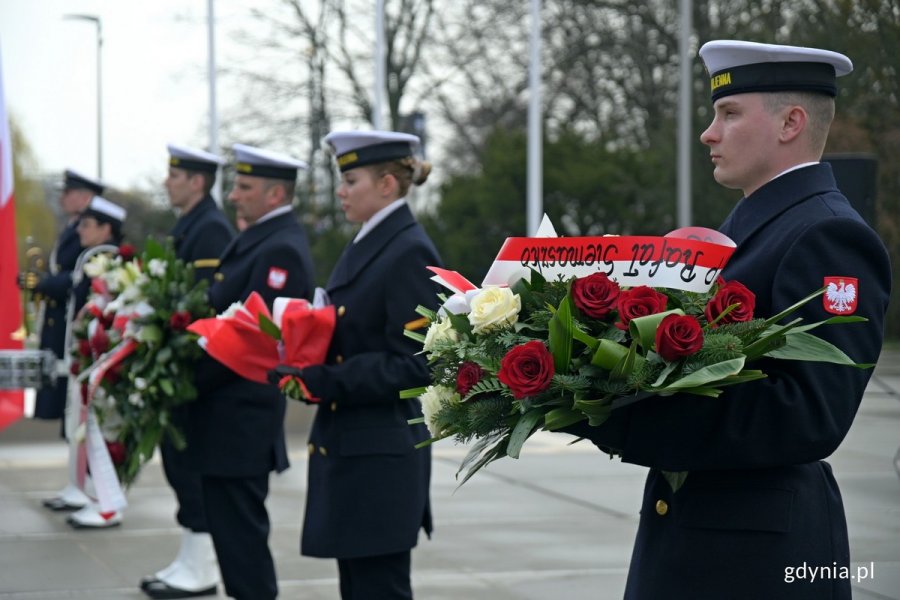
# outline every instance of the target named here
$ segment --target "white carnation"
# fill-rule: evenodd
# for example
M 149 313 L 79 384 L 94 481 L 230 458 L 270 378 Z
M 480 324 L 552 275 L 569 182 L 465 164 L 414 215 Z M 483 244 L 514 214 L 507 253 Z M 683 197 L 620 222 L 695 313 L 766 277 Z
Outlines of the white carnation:
M 160 278 L 164 276 L 166 272 L 167 266 L 166 262 L 160 259 L 151 259 L 148 264 L 148 271 L 152 276 Z

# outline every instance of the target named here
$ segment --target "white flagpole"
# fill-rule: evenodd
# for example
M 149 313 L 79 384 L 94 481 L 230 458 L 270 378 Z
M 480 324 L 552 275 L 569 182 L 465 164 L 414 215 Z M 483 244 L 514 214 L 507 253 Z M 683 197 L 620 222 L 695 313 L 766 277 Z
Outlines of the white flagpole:
M 209 152 L 219 155 L 217 99 L 216 70 L 215 39 L 214 10 L 214 0 L 208 0 L 208 68 L 209 90 Z M 222 207 L 222 192 L 221 169 L 220 167 L 212 192 L 213 197 L 218 206 Z
M 692 225 L 691 194 L 691 169 L 692 81 L 692 58 L 690 54 L 690 43 L 692 31 L 692 0 L 680 0 L 680 29 L 679 44 L 680 66 L 678 122 L 677 183 L 677 221 L 678 227 L 686 227 Z
M 541 101 L 541 0 L 531 0 L 531 20 L 529 72 L 528 142 L 527 147 L 527 205 L 526 209 L 527 225 L 527 235 L 534 236 L 541 221 L 542 208 L 542 124 Z
M 384 97 L 386 77 L 384 27 L 384 0 L 377 0 L 376 5 L 376 44 L 374 62 L 375 60 L 375 80 L 374 99 L 372 113 L 372 124 L 375 130 L 383 129 L 382 121 Z

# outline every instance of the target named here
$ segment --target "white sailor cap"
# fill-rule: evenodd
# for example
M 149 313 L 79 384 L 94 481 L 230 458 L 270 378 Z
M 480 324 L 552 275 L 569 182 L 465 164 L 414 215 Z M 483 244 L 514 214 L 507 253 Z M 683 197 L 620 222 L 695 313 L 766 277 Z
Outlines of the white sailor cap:
M 420 137 L 411 134 L 389 131 L 370 130 L 372 131 L 338 131 L 332 132 L 325 136 L 323 143 L 330 148 L 335 157 L 338 167 L 341 172 L 358 167 L 413 156 L 420 144 Z
M 94 196 L 91 200 L 87 207 L 81 214 L 82 217 L 87 216 L 95 218 L 98 222 L 116 224 L 122 225 L 126 217 L 127 212 L 124 208 L 100 196 Z
M 197 171 L 215 173 L 218 167 L 226 162 L 218 155 L 206 151 L 171 143 L 166 145 L 169 153 L 169 166 L 191 171 Z
M 840 53 L 813 48 L 769 44 L 732 40 L 716 40 L 705 43 L 698 51 L 710 76 L 711 101 L 729 95 L 751 92 L 804 91 L 817 92 L 832 96 L 837 94 L 836 78 L 852 72 L 853 66 L 848 57 Z
M 64 174 L 63 190 L 78 189 L 85 189 L 97 194 L 102 194 L 105 188 L 105 184 L 97 180 L 86 176 L 71 169 L 65 169 Z
M 283 179 L 292 181 L 296 179 L 298 169 L 308 169 L 307 163 L 284 154 L 236 143 L 233 147 L 236 159 L 235 167 L 238 174 L 268 178 Z

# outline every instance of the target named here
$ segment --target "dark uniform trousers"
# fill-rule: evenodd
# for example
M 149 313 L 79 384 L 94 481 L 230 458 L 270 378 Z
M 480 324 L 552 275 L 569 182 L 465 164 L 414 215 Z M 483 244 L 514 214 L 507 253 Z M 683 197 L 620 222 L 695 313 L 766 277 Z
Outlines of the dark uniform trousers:
M 674 600 L 850 599 L 850 581 L 839 577 L 789 583 L 785 573 L 803 564 L 831 569 L 850 566 L 848 536 L 840 492 L 825 458 L 836 450 L 851 426 L 871 371 L 814 362 L 761 360 L 750 366 L 766 373 L 765 379 L 728 388 L 716 399 L 687 395 L 650 398 L 615 412 L 601 427 L 580 426 L 573 432 L 589 438 L 602 448 L 618 449 L 624 461 L 651 467 L 646 483 L 625 595 L 627 600 Z M 837 189 L 829 164 L 817 164 L 783 174 L 738 203 L 721 228 L 738 246 L 723 274 L 726 280 L 739 280 L 756 294 L 756 317 L 770 317 L 822 287 L 825 277 L 843 276 L 859 279 L 856 314 L 869 322 L 824 326 L 813 331 L 859 362 L 876 363 L 881 348 L 884 318 L 890 293 L 891 271 L 886 248 Z M 807 325 L 832 317 L 819 297 L 794 314 Z M 684 485 L 674 494 L 661 471 L 689 471 Z
M 174 244 L 177 258 L 194 265 L 196 279 L 210 282 L 221 255 L 235 235 L 234 230 L 211 196 L 207 195 L 190 211 L 179 218 L 170 234 Z M 191 470 L 184 452 L 176 448 L 169 439 L 165 438 L 160 445 L 160 449 L 165 476 L 176 495 L 178 505 L 176 519 L 181 526 L 198 533 L 208 531 L 201 491 L 199 474 Z M 172 410 L 171 418 L 174 425 L 184 432 L 187 422 L 187 407 L 179 406 Z
M 286 400 L 274 386 L 246 380 L 208 357 L 203 357 L 197 369 L 198 400 L 188 404 L 187 457 L 191 469 L 199 474 L 203 504 L 227 594 L 239 600 L 269 600 L 277 595 L 277 579 L 268 543 L 270 523 L 265 506 L 269 473 L 273 470 L 280 472 L 288 467 L 283 425 Z M 260 294 L 270 307 L 277 296 L 311 299 L 313 288 L 312 264 L 304 232 L 294 216 L 287 213 L 253 225 L 238 235 L 224 252 L 209 293 L 211 305 L 220 314 L 233 303 L 245 300 L 253 290 Z
M 338 559 L 340 591 L 342 600 L 369 600 L 375 598 L 395 600 L 412 600 L 413 596 L 410 582 L 411 552 L 407 551 L 388 555 L 351 559 Z
M 303 555 L 338 559 L 343 600 L 363 598 L 385 600 L 410 598 L 409 551 L 416 545 L 420 528 L 430 535 L 432 527 L 429 493 L 431 457 L 427 448 L 417 449 L 413 446 L 429 437 L 424 425 L 409 426 L 408 420 L 422 415 L 418 400 L 398 400 L 399 390 L 428 384 L 429 372 L 419 344 L 404 335 L 404 328 L 415 328 L 417 305 L 438 308 L 437 289 L 425 267 L 441 265 L 437 251 L 406 205 L 402 205 L 357 242 L 347 248 L 333 270 L 326 288 L 339 316 L 325 364 L 304 369 L 304 380 L 312 394 L 321 399 L 309 437 L 308 486 L 301 549 Z
M 42 324 L 40 345 L 41 349 L 51 349 L 59 359 L 63 359 L 66 327 L 67 305 L 72 288 L 72 272 L 83 249 L 77 231 L 77 221 L 65 226 L 59 237 L 51 258 L 51 273 L 40 280 L 34 292 L 44 297 L 44 316 Z M 58 377 L 54 386 L 41 388 L 37 393 L 34 417 L 40 419 L 61 419 L 66 405 L 68 377 Z M 64 425 L 60 428 L 64 436 Z

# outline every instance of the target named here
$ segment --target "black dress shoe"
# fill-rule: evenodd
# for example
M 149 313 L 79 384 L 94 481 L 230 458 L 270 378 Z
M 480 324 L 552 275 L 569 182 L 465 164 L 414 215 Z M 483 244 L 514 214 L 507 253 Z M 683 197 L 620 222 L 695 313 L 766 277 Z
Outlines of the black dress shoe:
M 212 596 L 217 594 L 217 586 L 214 585 L 204 589 L 196 591 L 189 591 L 170 586 L 164 582 L 155 578 L 147 583 L 145 588 L 142 580 L 142 589 L 150 598 L 159 599 L 171 599 L 190 598 L 206 596 Z
M 161 583 L 161 581 L 154 575 L 150 576 L 146 576 L 142 577 L 139 583 L 140 589 L 144 590 L 150 585 L 158 582 Z
M 84 505 L 69 504 L 62 497 L 55 497 L 49 498 L 42 500 L 42 505 L 47 508 L 54 511 L 73 511 L 81 509 Z

